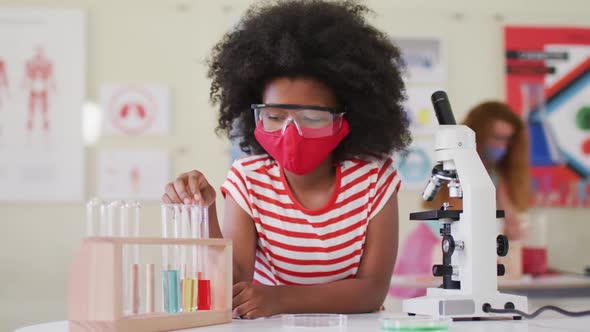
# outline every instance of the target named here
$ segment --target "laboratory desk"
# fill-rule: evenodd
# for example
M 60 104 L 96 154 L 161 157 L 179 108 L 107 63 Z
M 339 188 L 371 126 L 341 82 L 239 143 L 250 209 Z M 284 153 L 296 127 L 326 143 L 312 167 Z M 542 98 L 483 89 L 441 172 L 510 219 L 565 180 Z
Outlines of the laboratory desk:
M 553 275 L 549 276 L 533 277 L 525 275 L 522 278 L 515 280 L 504 279 L 500 278 L 498 282 L 498 287 L 501 292 L 524 295 L 530 298 L 534 298 L 543 297 L 547 298 L 580 297 L 590 297 L 590 277 L 578 276 Z M 391 287 L 408 288 L 425 288 L 438 287 L 441 283 L 441 279 L 428 276 L 392 276 Z
M 452 322 L 449 331 L 482 332 L 495 332 L 500 331 L 521 332 L 574 331 L 589 331 L 590 317 L 574 318 L 566 318 L 549 314 L 544 314 L 539 318 L 532 320 L 522 320 L 518 321 L 508 320 L 468 321 Z M 278 316 L 264 319 L 250 320 L 234 320 L 228 324 L 182 330 L 182 331 L 209 332 L 250 332 L 279 331 L 293 331 L 282 327 L 282 321 Z M 298 332 L 312 331 L 323 332 L 330 331 L 363 332 L 380 331 L 379 317 L 389 317 L 392 313 L 376 313 L 372 314 L 348 315 L 346 329 L 316 328 L 297 328 Z M 67 321 L 62 321 L 31 326 L 18 329 L 14 332 L 68 332 L 68 325 Z

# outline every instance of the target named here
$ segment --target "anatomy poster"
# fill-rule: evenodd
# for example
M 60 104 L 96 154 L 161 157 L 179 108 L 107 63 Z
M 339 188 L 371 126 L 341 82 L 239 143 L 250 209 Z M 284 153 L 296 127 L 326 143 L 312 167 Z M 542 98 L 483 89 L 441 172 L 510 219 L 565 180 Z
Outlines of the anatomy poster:
M 531 201 L 534 205 L 541 206 L 586 207 L 590 206 L 590 29 L 577 28 L 539 27 L 520 27 L 513 26 L 505 28 L 505 38 L 507 73 L 506 77 L 507 99 L 512 108 L 521 115 L 528 128 L 530 140 L 530 156 L 533 193 Z
M 159 150 L 106 150 L 100 152 L 98 156 L 98 191 L 97 196 L 106 199 L 160 200 L 164 192 L 164 187 L 170 180 L 170 162 L 167 152 Z
M 105 113 L 105 118 L 104 127 L 106 135 L 126 135 L 130 136 L 147 135 L 163 135 L 168 134 L 169 130 L 170 106 L 170 100 L 169 91 L 167 87 L 156 85 L 104 85 L 100 87 L 99 96 L 102 107 Z
M 81 109 L 85 94 L 85 13 L 79 10 L 51 10 L 26 8 L 28 9 L 0 9 L 0 201 L 11 202 L 65 202 L 82 200 L 84 192 L 83 152 L 81 122 Z

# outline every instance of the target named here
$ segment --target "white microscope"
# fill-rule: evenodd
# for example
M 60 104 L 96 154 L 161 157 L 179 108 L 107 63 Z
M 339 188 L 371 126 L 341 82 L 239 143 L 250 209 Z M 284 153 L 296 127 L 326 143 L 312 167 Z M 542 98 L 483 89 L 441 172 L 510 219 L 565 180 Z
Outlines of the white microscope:
M 428 288 L 426 296 L 403 300 L 403 311 L 411 315 L 426 315 L 436 317 L 449 317 L 456 319 L 508 318 L 521 319 L 513 314 L 488 313 L 486 309 L 491 308 L 517 309 L 528 313 L 527 297 L 500 293 L 497 287 L 497 276 L 505 274 L 504 266 L 497 264 L 497 256 L 505 256 L 508 251 L 508 239 L 503 235 L 498 235 L 497 218 L 504 218 L 504 211 L 496 211 L 496 199 L 495 188 L 476 150 L 475 133 L 466 126 L 456 124 L 446 93 L 438 90 L 431 97 L 435 112 L 440 125 L 435 136 L 435 154 L 437 163 L 432 172 L 432 176 L 423 194 L 423 198 L 428 201 L 434 198 L 443 184 L 448 183 L 450 197 L 462 198 L 463 210 L 450 210 L 447 202 L 438 210 L 410 213 L 410 220 L 438 220 L 441 224 L 443 265 L 433 265 L 433 275 L 443 278 L 442 288 Z

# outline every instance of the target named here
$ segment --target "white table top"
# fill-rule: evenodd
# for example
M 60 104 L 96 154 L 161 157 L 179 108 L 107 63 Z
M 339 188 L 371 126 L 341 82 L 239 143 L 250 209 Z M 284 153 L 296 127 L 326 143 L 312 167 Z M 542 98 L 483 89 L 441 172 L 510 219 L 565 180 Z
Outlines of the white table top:
M 508 331 L 513 332 L 536 332 L 559 331 L 590 331 L 590 317 L 574 318 L 567 318 L 545 313 L 533 320 L 526 320 L 516 321 L 508 320 L 457 322 L 453 322 L 449 331 L 484 332 Z M 271 318 L 254 320 L 235 320 L 228 324 L 182 330 L 184 332 L 192 331 L 197 332 L 252 332 L 279 331 L 283 330 L 280 316 Z M 379 318 L 399 314 L 381 313 L 354 315 L 348 315 L 346 332 L 361 332 L 380 331 Z M 14 332 L 68 332 L 68 323 L 64 321 L 55 322 L 31 326 L 18 329 Z M 320 328 L 297 328 L 300 332 L 311 331 L 322 332 L 328 330 Z
M 500 291 L 505 290 L 532 289 L 552 289 L 579 288 L 583 287 L 590 288 L 590 277 L 582 277 L 558 275 L 537 277 L 536 278 L 526 275 L 519 279 L 514 280 L 499 278 L 498 283 L 498 287 Z M 391 282 L 391 287 L 408 288 L 420 288 L 437 287 L 442 283 L 441 278 L 437 278 L 429 276 L 414 276 L 416 275 L 405 276 L 393 275 Z

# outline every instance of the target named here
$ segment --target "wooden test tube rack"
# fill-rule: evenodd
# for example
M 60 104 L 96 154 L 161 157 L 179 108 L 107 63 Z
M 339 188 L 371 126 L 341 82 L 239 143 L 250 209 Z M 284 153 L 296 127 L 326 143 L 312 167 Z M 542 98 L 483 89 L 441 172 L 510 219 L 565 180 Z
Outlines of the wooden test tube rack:
M 194 239 L 99 237 L 91 237 L 85 239 L 81 248 L 71 265 L 69 279 L 69 303 L 68 316 L 70 332 L 89 331 L 120 332 L 147 332 L 166 331 L 231 322 L 232 284 L 232 246 L 230 240 L 218 239 Z M 175 245 L 208 247 L 208 255 L 206 262 L 210 278 L 215 281 L 211 284 L 212 310 L 176 313 L 155 312 L 132 315 L 123 315 L 123 247 L 129 245 L 145 245 L 166 246 Z

